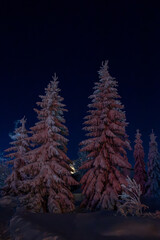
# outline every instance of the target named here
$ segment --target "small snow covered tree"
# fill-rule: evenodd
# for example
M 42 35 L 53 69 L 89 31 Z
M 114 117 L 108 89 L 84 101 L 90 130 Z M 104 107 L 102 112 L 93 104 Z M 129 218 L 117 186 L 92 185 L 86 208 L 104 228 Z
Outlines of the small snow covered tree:
M 130 144 L 125 129 L 127 125 L 126 120 L 125 113 L 123 110 L 124 107 L 119 100 L 120 97 L 117 92 L 117 81 L 111 77 L 108 71 L 108 64 L 106 61 L 100 69 L 99 74 L 100 79 L 99 82 L 95 83 L 94 92 L 90 97 L 93 102 L 87 106 L 90 108 L 88 116 L 85 117 L 86 121 L 83 123 L 86 125 L 83 129 L 89 132 L 85 135 L 89 138 L 81 142 L 82 147 L 81 151 L 87 152 L 87 161 L 85 161 L 81 167 L 81 169 L 87 169 L 87 171 L 84 175 L 81 180 L 84 198 L 82 205 L 90 209 L 102 208 L 113 209 L 117 206 L 118 197 L 122 190 L 121 184 L 126 183 L 126 179 L 125 170 L 130 169 L 132 165 L 128 162 L 126 149 L 130 149 Z
M 149 150 L 148 159 L 148 169 L 147 173 L 148 179 L 146 185 L 146 196 L 151 197 L 160 197 L 160 156 L 158 150 L 158 146 L 156 141 L 156 137 L 153 132 L 153 129 L 152 132 L 150 136 Z
M 20 127 L 17 127 L 15 130 L 13 135 L 10 135 L 13 141 L 10 144 L 13 146 L 5 150 L 7 152 L 12 152 L 5 156 L 12 160 L 8 161 L 9 163 L 10 161 L 13 165 L 11 174 L 10 174 L 6 180 L 5 185 L 3 188 L 3 194 L 6 195 L 11 195 L 16 196 L 20 194 L 21 192 L 19 188 L 23 183 L 23 177 L 20 172 L 21 167 L 23 167 L 26 163 L 26 159 L 25 154 L 30 150 L 29 145 L 29 141 L 27 140 L 28 136 L 28 132 L 26 129 L 25 125 L 26 121 L 25 117 L 18 121 L 20 125 Z
M 140 184 L 142 193 L 143 195 L 145 192 L 146 175 L 145 167 L 144 156 L 144 151 L 142 143 L 143 143 L 141 139 L 141 135 L 139 131 L 140 130 L 137 130 L 135 142 L 134 151 L 135 166 L 134 167 L 134 178 L 138 185 L 139 184 Z
M 127 178 L 127 183 L 126 185 L 122 184 L 122 194 L 120 195 L 121 201 L 121 202 L 118 206 L 118 211 L 121 212 L 122 215 L 127 216 L 127 214 L 135 215 L 137 216 L 141 216 L 142 214 L 143 209 L 149 208 L 147 206 L 141 203 L 141 199 L 140 199 L 142 194 L 141 187 L 139 183 L 138 185 L 134 179 L 132 181 L 128 176 Z
M 81 175 L 83 175 L 84 171 L 85 170 L 80 170 L 80 168 L 84 161 L 85 162 L 86 161 L 87 153 L 86 152 L 82 152 L 80 148 L 78 152 L 78 157 L 75 161 L 74 159 L 74 164 L 76 172 L 77 172 Z
M 9 176 L 10 172 L 10 171 L 7 165 L 7 161 L 5 157 L 4 158 L 3 153 L 0 152 L 0 190 L 4 185 L 4 183 L 7 177 Z
M 45 212 L 47 211 L 57 213 L 62 213 L 72 211 L 74 210 L 74 198 L 70 190 L 71 185 L 75 185 L 78 183 L 72 178 L 71 173 L 72 169 L 69 165 L 71 161 L 66 154 L 67 148 L 66 146 L 68 141 L 65 136 L 68 134 L 68 128 L 64 125 L 65 121 L 63 115 L 64 111 L 67 111 L 64 104 L 62 103 L 63 99 L 59 94 L 60 90 L 58 87 L 58 79 L 55 75 L 46 88 L 44 96 L 40 96 L 42 102 L 36 102 L 40 109 L 36 109 L 38 121 L 35 126 L 31 127 L 32 135 L 30 138 L 31 142 L 35 145 L 34 149 L 30 151 L 27 155 L 29 162 L 22 170 L 23 173 L 28 173 L 30 177 L 23 185 L 23 190 L 25 194 L 20 200 L 23 205 L 29 210 L 36 212 Z

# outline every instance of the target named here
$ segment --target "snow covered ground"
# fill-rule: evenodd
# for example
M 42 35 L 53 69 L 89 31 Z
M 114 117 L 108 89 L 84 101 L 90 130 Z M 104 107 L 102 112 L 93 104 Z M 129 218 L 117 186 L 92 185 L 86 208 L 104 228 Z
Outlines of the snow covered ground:
M 114 212 L 100 211 L 96 212 L 84 213 L 51 214 L 47 213 L 48 214 L 38 213 L 38 214 L 22 212 L 15 212 L 15 208 L 4 207 L 0 207 L 0 229 L 2 232 L 2 226 L 4 232 L 0 239 L 7 240 L 11 239 L 20 240 L 81 240 L 116 239 L 122 239 L 126 240 L 131 239 L 160 239 L 160 219 L 145 218 L 129 217 L 116 216 Z M 9 233 L 11 234 L 9 238 Z
M 59 215 L 51 214 L 21 214 L 18 216 L 25 220 L 24 221 L 32 223 L 32 225 L 44 232 L 48 232 L 52 234 L 59 237 L 58 239 L 78 240 L 99 239 L 139 239 L 143 238 L 148 239 L 160 238 L 160 227 L 159 229 L 160 220 L 155 220 L 147 218 L 138 218 L 128 217 L 126 218 L 118 216 L 114 216 L 114 215 L 105 211 L 101 211 L 99 212 L 90 213 L 68 214 Z M 30 238 L 25 238 L 23 239 L 27 240 Z
M 0 205 L 0 240 L 9 240 L 11 239 L 10 236 L 9 224 L 10 220 L 12 217 L 14 213 L 14 209 L 10 207 L 6 206 L 8 207 L 1 207 Z

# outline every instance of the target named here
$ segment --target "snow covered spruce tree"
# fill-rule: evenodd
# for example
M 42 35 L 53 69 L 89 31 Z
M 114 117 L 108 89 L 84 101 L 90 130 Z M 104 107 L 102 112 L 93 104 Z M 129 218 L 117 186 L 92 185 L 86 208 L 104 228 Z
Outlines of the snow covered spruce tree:
M 66 154 L 67 148 L 66 146 L 68 141 L 65 136 L 68 134 L 68 128 L 64 125 L 65 121 L 63 116 L 63 112 L 66 111 L 65 106 L 62 102 L 63 98 L 59 94 L 60 90 L 58 87 L 58 79 L 55 75 L 46 88 L 44 96 L 40 96 L 42 102 L 37 102 L 37 104 L 40 108 L 40 110 L 36 109 L 38 121 L 32 128 L 31 126 L 32 136 L 29 138 L 34 145 L 35 143 L 35 148 L 28 153 L 27 156 L 29 160 L 29 164 L 24 167 L 22 171 L 30 175 L 30 179 L 26 180 L 23 186 L 23 190 L 25 194 L 21 199 L 21 203 L 29 210 L 36 212 L 45 212 L 47 211 L 57 213 L 62 213 L 72 211 L 74 210 L 74 199 L 70 189 L 70 185 L 75 185 L 78 183 L 71 177 L 71 168 L 69 165 L 71 161 Z
M 123 110 L 124 107 L 119 100 L 120 97 L 117 92 L 117 81 L 111 77 L 108 71 L 108 62 L 106 61 L 102 66 L 99 72 L 99 82 L 95 83 L 93 95 L 89 97 L 93 102 L 87 106 L 90 108 L 89 113 L 86 117 L 84 130 L 89 132 L 85 135 L 89 137 L 81 142 L 82 150 L 88 152 L 87 161 L 82 164 L 81 169 L 87 169 L 87 171 L 82 178 L 81 181 L 83 191 L 84 199 L 81 206 L 85 206 L 89 209 L 103 208 L 109 209 L 113 209 L 117 207 L 119 194 L 121 194 L 122 189 L 121 185 L 126 183 L 126 179 L 125 170 L 131 168 L 127 158 L 127 154 L 125 149 L 130 149 L 130 144 L 124 128 L 127 126 L 125 114 Z
M 134 151 L 135 166 L 134 167 L 134 178 L 137 184 L 140 184 L 141 190 L 143 195 L 145 192 L 146 176 L 145 166 L 144 157 L 144 151 L 142 143 L 143 143 L 141 139 L 141 135 L 139 131 L 140 130 L 137 130 L 135 142 Z
M 21 194 L 20 187 L 23 183 L 24 178 L 21 174 L 21 170 L 20 172 L 21 167 L 25 166 L 26 164 L 26 159 L 25 154 L 30 150 L 28 138 L 28 132 L 25 126 L 26 120 L 24 116 L 22 119 L 17 122 L 20 124 L 21 124 L 21 126 L 16 128 L 14 132 L 14 134 L 10 135 L 11 139 L 13 140 L 10 144 L 13 146 L 5 150 L 7 152 L 12 152 L 5 156 L 12 160 L 8 161 L 8 163 L 12 163 L 13 165 L 12 171 L 10 175 L 8 177 L 5 182 L 5 185 L 2 190 L 4 196 L 5 195 L 9 195 L 16 196 L 20 194 Z
M 158 150 L 158 146 L 156 141 L 156 137 L 153 132 L 153 129 L 152 132 L 150 135 L 149 151 L 148 158 L 148 170 L 147 174 L 148 178 L 146 186 L 146 196 L 151 197 L 160 197 L 160 156 Z

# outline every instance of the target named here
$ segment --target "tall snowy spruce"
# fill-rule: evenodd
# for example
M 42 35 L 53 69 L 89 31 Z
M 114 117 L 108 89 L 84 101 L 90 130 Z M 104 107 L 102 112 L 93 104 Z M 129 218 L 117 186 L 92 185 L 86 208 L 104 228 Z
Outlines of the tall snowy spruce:
M 86 125 L 83 129 L 89 132 L 85 135 L 89 138 L 81 142 L 82 150 L 88 152 L 87 161 L 82 164 L 81 169 L 87 169 L 87 171 L 82 178 L 81 181 L 83 191 L 84 199 L 81 206 L 85 206 L 89 209 L 95 209 L 100 208 L 105 209 L 116 209 L 118 202 L 118 197 L 122 190 L 121 184 L 126 184 L 126 170 L 132 168 L 127 158 L 126 149 L 130 149 L 130 144 L 125 129 L 127 125 L 126 120 L 125 113 L 123 110 L 124 107 L 119 100 L 120 97 L 117 92 L 117 81 L 111 77 L 108 71 L 108 62 L 106 61 L 102 66 L 99 72 L 99 82 L 95 83 L 93 95 L 89 97 L 93 101 L 87 106 L 90 108 L 89 113 L 85 118 L 86 119 L 84 123 Z
M 145 192 L 146 176 L 145 166 L 144 157 L 144 151 L 142 143 L 143 143 L 141 139 L 141 135 L 139 131 L 140 130 L 137 130 L 135 142 L 134 151 L 135 166 L 134 167 L 134 178 L 137 184 L 140 184 L 141 190 L 143 195 Z
M 13 140 L 10 144 L 13 146 L 5 150 L 7 152 L 12 152 L 5 156 L 12 160 L 8 161 L 11 162 L 13 165 L 12 171 L 10 175 L 8 177 L 5 182 L 5 186 L 3 188 L 3 194 L 6 195 L 16 196 L 21 194 L 21 192 L 20 188 L 23 183 L 24 178 L 21 174 L 21 168 L 26 165 L 26 158 L 25 154 L 30 150 L 28 138 L 28 132 L 26 129 L 25 125 L 26 121 L 25 117 L 18 121 L 18 122 L 21 126 L 16 128 L 13 135 L 10 135 L 11 139 Z
M 149 151 L 148 158 L 148 173 L 147 171 L 148 180 L 146 186 L 146 196 L 151 197 L 160 197 L 160 156 L 158 150 L 158 146 L 156 141 L 156 137 L 153 132 L 153 129 L 152 132 L 150 135 Z
M 70 185 L 75 185 L 78 183 L 71 177 L 71 168 L 69 165 L 71 161 L 66 154 L 67 148 L 66 146 L 68 141 L 65 136 L 68 134 L 68 128 L 64 125 L 65 121 L 63 116 L 63 112 L 67 111 L 64 104 L 62 103 L 63 99 L 59 94 L 60 90 L 58 87 L 58 79 L 55 75 L 48 85 L 48 86 L 45 90 L 45 95 L 40 97 L 42 101 L 37 103 L 41 110 L 36 109 L 38 121 L 35 126 L 31 127 L 32 135 L 30 138 L 31 142 L 36 146 L 27 155 L 30 163 L 23 168 L 23 172 L 29 174 L 30 179 L 26 180 L 23 186 L 23 190 L 25 194 L 21 199 L 21 203 L 28 209 L 35 212 L 48 212 L 61 213 L 73 211 L 75 207 L 74 204 L 74 199 L 70 189 Z

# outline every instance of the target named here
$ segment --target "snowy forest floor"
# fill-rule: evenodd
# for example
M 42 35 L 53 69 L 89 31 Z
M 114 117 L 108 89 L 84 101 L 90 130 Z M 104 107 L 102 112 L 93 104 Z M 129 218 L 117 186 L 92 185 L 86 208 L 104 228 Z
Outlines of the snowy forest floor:
M 14 213 L 14 209 L 13 209 L 9 207 L 0 207 L 0 240 L 9 240 L 11 239 L 10 235 L 9 224 L 10 220 Z
M 103 211 L 87 213 L 79 213 L 57 214 L 29 213 L 20 211 L 16 212 L 14 207 L 5 206 L 7 207 L 2 206 L 4 207 L 0 207 L 0 240 L 67 240 L 85 240 L 122 239 L 126 240 L 139 239 L 160 239 L 160 219 L 154 219 L 147 217 L 146 218 L 140 217 L 129 217 L 115 216 L 116 212 L 111 212 Z

